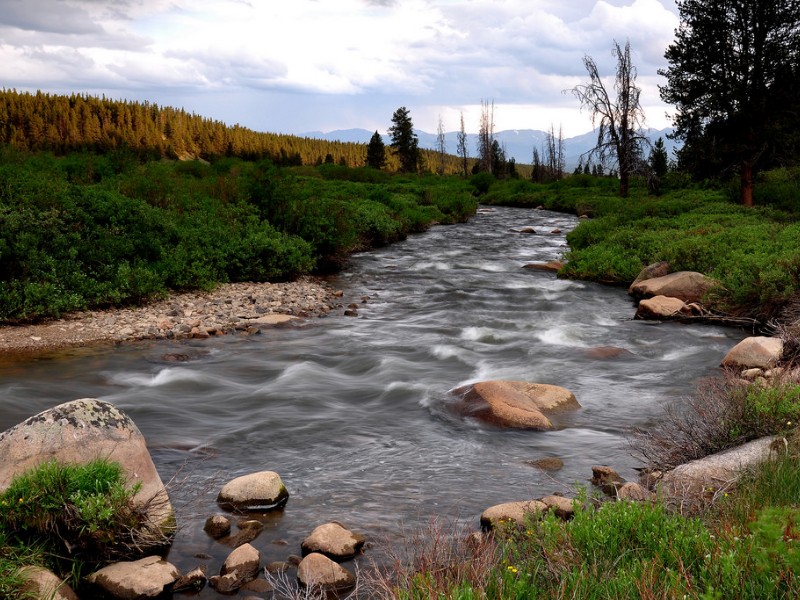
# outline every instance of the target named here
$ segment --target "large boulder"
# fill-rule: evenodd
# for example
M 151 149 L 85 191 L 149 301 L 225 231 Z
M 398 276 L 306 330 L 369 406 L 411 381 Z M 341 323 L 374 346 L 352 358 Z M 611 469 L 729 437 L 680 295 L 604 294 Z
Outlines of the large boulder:
M 261 471 L 236 478 L 225 485 L 218 494 L 217 502 L 223 507 L 234 510 L 267 510 L 283 506 L 288 499 L 289 494 L 278 473 L 271 471 Z
M 774 366 L 780 360 L 783 350 L 783 343 L 780 338 L 753 336 L 744 339 L 731 349 L 721 362 L 721 366 L 728 368 L 736 368 L 749 369 L 753 368 L 768 369 Z
M 554 426 L 549 417 L 563 411 L 581 408 L 574 395 L 563 387 L 519 381 L 491 380 L 460 387 L 452 391 L 460 400 L 460 408 L 463 414 L 503 427 L 543 430 L 552 430 Z
M 297 576 L 299 582 L 307 588 L 319 590 L 332 595 L 351 589 L 356 583 L 354 575 L 337 563 L 324 555 L 315 552 L 307 555 L 298 565 Z
M 349 530 L 336 521 L 316 527 L 312 532 L 301 544 L 302 552 L 304 556 L 313 552 L 318 552 L 334 560 L 344 560 L 354 557 L 365 543 L 365 537 Z
M 140 540 L 164 541 L 165 537 L 174 532 L 174 513 L 167 493 L 146 446 L 144 437 L 130 418 L 112 404 L 94 399 L 86 398 L 68 402 L 42 412 L 0 434 L 0 492 L 10 485 L 13 478 L 41 464 L 52 460 L 68 464 L 84 464 L 100 458 L 119 463 L 123 469 L 128 485 L 141 485 L 133 500 L 143 509 L 147 522 Z
M 139 560 L 115 563 L 101 569 L 85 578 L 89 584 L 100 590 L 100 597 L 110 597 L 116 600 L 141 600 L 162 597 L 165 593 L 165 588 L 169 589 L 179 577 L 179 571 L 175 566 L 157 556 L 151 556 Z
M 662 261 L 647 266 L 643 268 L 631 284 L 628 291 L 630 295 L 632 292 L 633 285 L 634 286 L 642 281 L 668 275 L 671 271 L 671 265 L 666 261 Z
M 630 294 L 636 298 L 647 298 L 657 296 L 666 296 L 680 299 L 687 303 L 700 302 L 707 292 L 718 285 L 715 280 L 697 272 L 683 271 L 641 281 L 631 286 Z
M 665 500 L 674 501 L 682 501 L 719 493 L 731 488 L 746 469 L 756 466 L 768 460 L 785 447 L 783 438 L 767 437 L 756 440 L 735 448 L 686 463 L 666 472 L 658 483 L 658 491 Z

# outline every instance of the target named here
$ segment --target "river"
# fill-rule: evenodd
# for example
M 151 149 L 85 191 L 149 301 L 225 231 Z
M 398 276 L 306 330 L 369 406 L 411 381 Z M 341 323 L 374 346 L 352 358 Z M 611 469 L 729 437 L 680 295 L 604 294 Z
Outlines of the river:
M 73 350 L 37 360 L 0 366 L 0 431 L 61 402 L 90 396 L 111 402 L 129 414 L 146 437 L 162 478 L 170 483 L 182 526 L 168 558 L 184 571 L 202 562 L 195 554 L 223 557 L 230 551 L 201 532 L 205 517 L 218 511 L 214 501 L 220 486 L 232 477 L 260 470 L 277 470 L 291 494 L 285 509 L 261 517 L 267 528 L 254 543 L 267 561 L 286 559 L 315 526 L 336 519 L 373 540 L 394 538 L 427 522 L 434 515 L 476 524 L 481 511 L 494 504 L 575 491 L 575 485 L 587 485 L 593 464 L 609 464 L 631 479 L 638 463 L 628 448 L 628 431 L 660 418 L 665 404 L 685 398 L 698 379 L 714 372 L 724 354 L 746 334 L 728 327 L 633 321 L 634 306 L 624 289 L 558 279 L 551 273 L 521 268 L 526 263 L 558 259 L 565 250 L 565 233 L 577 224 L 575 217 L 546 211 L 498 208 L 480 212 L 466 224 L 439 226 L 394 245 L 358 255 L 330 283 L 344 291 L 344 301 L 359 304 L 357 318 L 338 314 L 252 336 L 178 342 L 143 342 L 111 347 Z M 552 432 L 500 430 L 468 420 L 450 410 L 448 391 L 461 384 L 488 379 L 511 379 L 559 385 L 573 392 L 582 406 Z M 554 455 L 565 462 L 562 470 L 546 474 L 525 462 Z M 615 358 L 598 358 L 592 349 L 610 346 L 628 351 Z M 173 351 L 191 355 L 193 360 L 175 365 L 162 358 Z M 537 235 L 514 232 L 523 225 L 536 227 Z M 216 597 L 208 588 L 199 597 Z

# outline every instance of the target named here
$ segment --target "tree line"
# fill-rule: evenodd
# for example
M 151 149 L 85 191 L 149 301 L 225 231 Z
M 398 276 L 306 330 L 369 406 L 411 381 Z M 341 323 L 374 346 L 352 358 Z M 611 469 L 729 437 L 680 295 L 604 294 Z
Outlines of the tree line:
M 209 160 L 219 157 L 236 157 L 248 160 L 268 159 L 278 166 L 295 166 L 329 164 L 351 167 L 365 166 L 367 157 L 367 144 L 333 141 L 283 134 L 254 131 L 240 125 L 230 125 L 173 107 L 161 106 L 154 103 L 110 99 L 82 94 L 60 95 L 41 92 L 31 93 L 2 89 L 0 93 L 0 144 L 26 151 L 51 151 L 58 155 L 84 150 L 106 152 L 121 149 L 131 150 L 145 158 L 198 158 Z M 438 164 L 442 160 L 431 150 L 419 149 L 419 166 Z M 446 155 L 444 162 L 444 173 L 460 173 L 461 164 L 456 156 Z M 402 169 L 397 157 L 388 154 L 384 167 L 394 172 Z

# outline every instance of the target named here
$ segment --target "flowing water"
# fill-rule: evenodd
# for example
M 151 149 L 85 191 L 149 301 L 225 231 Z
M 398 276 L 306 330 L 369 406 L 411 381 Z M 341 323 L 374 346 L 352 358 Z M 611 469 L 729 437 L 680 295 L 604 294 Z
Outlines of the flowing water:
M 254 544 L 269 562 L 299 551 L 300 542 L 316 525 L 336 519 L 372 538 L 388 538 L 423 525 L 433 514 L 477 525 L 479 513 L 492 504 L 569 492 L 590 478 L 592 464 L 611 464 L 627 478 L 635 478 L 637 462 L 629 451 L 627 431 L 658 419 L 665 405 L 690 393 L 696 380 L 713 372 L 726 352 L 745 335 L 739 330 L 703 325 L 633 321 L 634 306 L 623 289 L 557 279 L 553 274 L 522 268 L 522 264 L 558 259 L 566 249 L 564 233 L 576 225 L 574 217 L 543 211 L 499 208 L 480 212 L 467 224 L 437 227 L 393 246 L 358 255 L 331 283 L 344 291 L 344 303 L 359 302 L 358 318 L 337 315 L 244 338 L 232 336 L 192 342 L 151 342 L 73 351 L 33 361 L 0 366 L 0 431 L 60 402 L 95 396 L 126 410 L 146 437 L 163 480 L 171 480 L 182 527 L 168 558 L 184 570 L 198 565 L 197 553 L 223 558 L 230 551 L 201 532 L 204 518 L 218 511 L 214 501 L 221 484 L 235 476 L 262 470 L 279 471 L 291 495 L 285 509 L 260 516 L 267 528 Z M 453 410 L 449 389 L 485 379 L 511 379 L 559 385 L 572 391 L 583 407 L 559 422 L 562 429 L 551 432 L 500 430 L 466 419 Z M 561 471 L 546 474 L 525 462 L 552 455 L 565 461 Z M 194 360 L 176 365 L 161 358 L 169 352 L 189 353 Z M 604 359 L 592 350 L 606 346 L 624 349 L 617 357 Z M 532 225 L 540 234 L 527 236 L 512 230 Z

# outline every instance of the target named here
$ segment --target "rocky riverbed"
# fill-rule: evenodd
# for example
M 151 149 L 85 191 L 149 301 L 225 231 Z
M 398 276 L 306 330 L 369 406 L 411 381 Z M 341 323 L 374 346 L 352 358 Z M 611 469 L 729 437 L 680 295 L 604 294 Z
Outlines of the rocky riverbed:
M 65 348 L 148 339 L 206 338 L 218 335 L 247 335 L 256 333 L 263 328 L 295 319 L 321 317 L 340 307 L 339 299 L 343 294 L 318 279 L 307 277 L 286 283 L 235 283 L 221 285 L 210 292 L 194 292 L 174 294 L 166 299 L 138 307 L 88 311 L 68 314 L 59 319 L 31 325 L 0 326 L 0 356 L 7 356 L 44 353 Z

